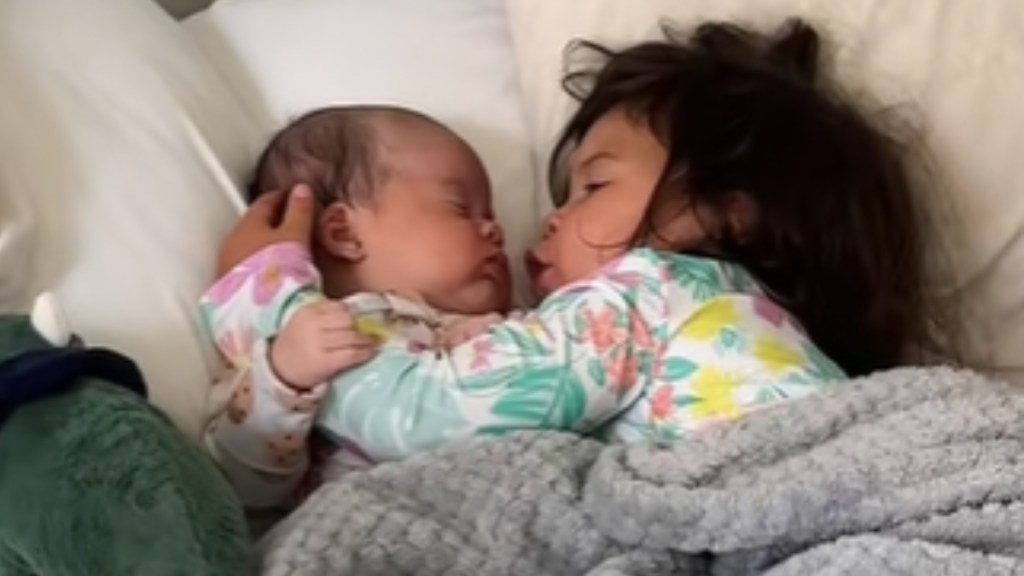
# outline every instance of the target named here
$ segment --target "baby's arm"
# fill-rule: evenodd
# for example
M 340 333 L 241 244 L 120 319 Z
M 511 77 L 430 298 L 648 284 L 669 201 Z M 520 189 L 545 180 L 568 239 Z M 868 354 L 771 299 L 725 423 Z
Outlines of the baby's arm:
M 324 383 L 304 389 L 281 382 L 269 363 L 270 346 L 280 322 L 317 301 L 318 276 L 305 249 L 296 244 L 281 244 L 267 248 L 242 263 L 218 281 L 203 297 L 201 305 L 202 316 L 218 347 L 238 373 L 229 405 L 208 427 L 205 440 L 207 448 L 231 480 L 246 506 L 256 508 L 284 506 L 291 504 L 293 493 L 309 468 L 307 441 L 316 411 L 326 391 Z

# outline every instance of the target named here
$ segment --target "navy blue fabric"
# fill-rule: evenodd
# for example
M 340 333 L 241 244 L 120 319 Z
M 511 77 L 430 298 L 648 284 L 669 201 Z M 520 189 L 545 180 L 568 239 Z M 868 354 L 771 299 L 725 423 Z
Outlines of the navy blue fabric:
M 147 392 L 145 382 L 137 365 L 130 359 L 111 350 L 96 348 L 69 347 L 43 349 L 26 352 L 0 362 L 0 421 L 20 405 L 67 391 L 84 378 L 100 379 L 123 387 L 146 398 Z

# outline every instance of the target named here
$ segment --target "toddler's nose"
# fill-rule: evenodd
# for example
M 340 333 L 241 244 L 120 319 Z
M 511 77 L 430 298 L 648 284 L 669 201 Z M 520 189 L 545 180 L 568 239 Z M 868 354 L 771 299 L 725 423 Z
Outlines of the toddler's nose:
M 548 217 L 544 220 L 543 231 L 543 237 L 547 238 L 555 234 L 559 229 L 561 222 L 561 210 L 557 210 L 548 215 Z

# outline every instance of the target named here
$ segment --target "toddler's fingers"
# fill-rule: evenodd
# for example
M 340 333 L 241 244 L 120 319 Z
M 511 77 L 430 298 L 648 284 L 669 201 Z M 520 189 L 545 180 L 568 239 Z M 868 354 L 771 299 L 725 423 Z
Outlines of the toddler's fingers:
M 239 222 L 246 223 L 257 223 L 263 226 L 275 226 L 280 217 L 288 195 L 282 191 L 271 191 L 263 194 L 253 201 Z
M 300 183 L 291 189 L 287 197 L 287 201 L 279 229 L 287 239 L 303 243 L 308 246 L 311 239 L 315 215 L 313 193 L 312 189 L 306 184 Z

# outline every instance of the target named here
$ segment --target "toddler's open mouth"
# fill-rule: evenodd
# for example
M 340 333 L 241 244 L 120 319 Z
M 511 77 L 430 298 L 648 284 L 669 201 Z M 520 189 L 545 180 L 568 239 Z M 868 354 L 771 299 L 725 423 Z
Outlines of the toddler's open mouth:
M 552 270 L 551 265 L 531 250 L 525 257 L 525 264 L 527 272 L 531 285 L 531 289 L 535 296 L 542 297 L 549 291 L 547 278 Z

